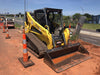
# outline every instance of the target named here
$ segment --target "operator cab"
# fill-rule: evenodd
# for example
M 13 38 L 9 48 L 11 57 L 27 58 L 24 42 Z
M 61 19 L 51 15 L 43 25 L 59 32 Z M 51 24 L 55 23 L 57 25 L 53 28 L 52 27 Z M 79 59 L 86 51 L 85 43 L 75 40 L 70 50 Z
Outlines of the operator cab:
M 42 9 L 39 9 L 34 11 L 34 19 L 40 24 L 44 27 L 47 28 L 45 27 L 49 27 L 49 29 L 50 33 L 54 34 L 59 27 L 62 27 L 62 9 L 46 8 Z

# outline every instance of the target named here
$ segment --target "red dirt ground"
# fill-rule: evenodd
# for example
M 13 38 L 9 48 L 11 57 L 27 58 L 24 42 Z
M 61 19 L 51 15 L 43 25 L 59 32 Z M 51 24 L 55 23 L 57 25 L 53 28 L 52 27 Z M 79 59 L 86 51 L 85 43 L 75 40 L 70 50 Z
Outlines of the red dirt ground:
M 32 66 L 27 68 L 24 68 L 20 62 L 18 61 L 18 57 L 22 57 L 23 48 L 22 45 L 22 34 L 17 31 L 19 30 L 15 29 L 11 29 L 10 28 L 9 33 L 11 37 L 11 39 L 5 39 L 6 35 L 6 33 L 2 33 L 2 29 L 0 29 L 0 75 L 100 75 L 100 47 L 90 44 L 81 40 L 78 41 L 89 51 L 90 55 L 92 58 L 79 64 L 64 71 L 60 73 L 57 73 L 55 72 L 43 62 L 43 58 L 41 59 L 36 58 L 35 56 L 30 53 L 29 52 L 29 56 L 31 56 L 31 60 L 36 64 Z

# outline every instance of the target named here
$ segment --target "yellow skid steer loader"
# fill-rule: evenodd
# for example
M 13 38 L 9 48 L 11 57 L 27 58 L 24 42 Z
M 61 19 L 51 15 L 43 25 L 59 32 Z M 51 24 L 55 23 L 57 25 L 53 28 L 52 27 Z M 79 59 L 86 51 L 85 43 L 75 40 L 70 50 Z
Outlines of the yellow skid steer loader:
M 86 60 L 89 59 L 88 52 L 80 43 L 72 44 L 73 45 L 68 45 L 69 38 L 70 34 L 69 29 L 63 26 L 62 17 L 62 9 L 46 8 L 42 9 L 35 10 L 32 14 L 32 12 L 26 12 L 25 17 L 26 17 L 25 20 L 25 31 L 27 39 L 27 45 L 31 50 L 31 51 L 35 56 L 40 57 L 44 57 L 44 62 L 54 70 L 54 71 L 59 72 L 60 72 L 73 66 L 77 64 L 81 63 L 81 62 Z

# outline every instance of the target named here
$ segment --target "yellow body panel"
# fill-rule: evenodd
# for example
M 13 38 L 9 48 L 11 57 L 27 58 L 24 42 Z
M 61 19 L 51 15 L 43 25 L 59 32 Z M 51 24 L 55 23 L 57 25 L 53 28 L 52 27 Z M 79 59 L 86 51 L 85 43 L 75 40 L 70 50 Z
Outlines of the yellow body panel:
M 25 33 L 29 33 L 30 32 L 35 34 L 39 39 L 47 44 L 47 48 L 50 49 L 54 48 L 53 47 L 52 40 L 52 36 L 50 32 L 49 33 L 49 28 L 46 24 L 45 26 L 46 27 L 44 27 L 37 22 L 33 19 L 29 12 L 27 12 L 27 15 L 28 25 L 25 21 Z M 66 29 L 65 28 L 64 33 L 66 41 L 67 44 L 69 37 L 69 31 L 70 30 Z M 30 29 L 33 27 L 39 31 L 41 32 L 41 34 Z M 64 45 L 63 42 L 62 45 Z M 46 30 L 46 28 L 47 28 L 47 29 Z
M 66 44 L 68 44 L 68 40 L 69 40 L 70 33 L 68 28 L 67 27 L 64 31 L 65 41 L 66 39 Z
M 47 44 L 47 48 L 50 49 L 54 48 L 53 47 L 52 42 L 52 36 L 47 29 L 46 29 L 33 19 L 29 12 L 27 12 L 28 26 L 25 21 L 25 33 L 27 33 L 31 32 L 35 34 L 36 34 L 36 35 L 39 39 Z M 31 30 L 32 26 L 42 33 L 43 34 L 40 34 Z

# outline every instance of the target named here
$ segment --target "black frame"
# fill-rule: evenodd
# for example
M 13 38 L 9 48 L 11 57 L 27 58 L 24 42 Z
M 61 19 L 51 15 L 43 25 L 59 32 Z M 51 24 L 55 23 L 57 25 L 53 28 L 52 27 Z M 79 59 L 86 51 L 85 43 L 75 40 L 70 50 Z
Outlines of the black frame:
M 44 11 L 45 18 L 46 24 L 47 26 L 48 24 L 47 17 L 47 13 L 48 11 L 51 12 L 57 11 L 58 12 L 61 14 L 61 26 L 63 29 L 63 25 L 62 14 L 62 9 L 50 8 L 42 8 L 44 9 L 40 9 L 34 10 L 34 16 L 36 16 L 36 13 L 43 11 Z

